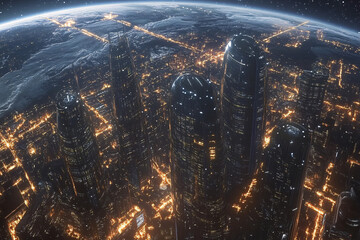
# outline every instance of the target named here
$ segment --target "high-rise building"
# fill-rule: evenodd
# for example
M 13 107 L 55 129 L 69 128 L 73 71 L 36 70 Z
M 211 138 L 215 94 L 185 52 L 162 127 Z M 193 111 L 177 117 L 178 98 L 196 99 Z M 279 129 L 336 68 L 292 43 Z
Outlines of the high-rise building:
M 334 214 L 333 212 L 332 222 L 327 229 L 324 234 L 324 239 L 329 240 L 354 240 L 360 238 L 360 198 L 358 190 L 356 191 L 353 187 L 349 191 L 345 191 L 340 194 L 338 200 L 336 204 Z
M 300 77 L 299 91 L 298 104 L 298 114 L 300 119 L 299 122 L 308 128 L 313 129 L 319 121 L 321 113 L 325 92 L 326 87 L 328 78 L 328 71 L 325 67 L 317 66 L 310 71 L 308 70 L 304 71 Z
M 173 84 L 171 90 L 171 104 L 170 117 L 171 139 L 171 162 L 172 184 L 173 189 L 176 224 L 177 239 L 186 239 L 190 238 L 199 239 L 223 239 L 225 225 L 224 200 L 224 169 L 220 131 L 220 127 L 215 104 L 213 89 L 211 82 L 191 73 L 185 73 L 177 78 Z
M 260 200 L 257 208 L 260 221 L 256 223 L 257 227 L 255 235 L 260 234 L 259 239 L 294 239 L 297 229 L 301 207 L 303 194 L 303 186 L 305 178 L 306 166 L 310 144 L 310 139 L 308 131 L 301 125 L 294 123 L 288 123 L 282 122 L 272 133 L 270 144 L 265 152 L 265 159 L 260 186 Z
M 261 143 L 264 126 L 264 109 L 265 63 L 265 59 L 253 38 L 245 35 L 235 35 L 231 41 L 227 44 L 224 60 L 224 76 L 221 83 L 222 132 L 224 144 L 224 154 L 227 172 L 226 174 L 228 187 L 228 190 L 231 190 L 247 181 L 253 172 L 261 154 Z
M 99 201 L 103 193 L 104 187 L 102 177 L 102 171 L 99 159 L 99 153 L 95 139 L 95 138 L 89 126 L 88 121 L 85 115 L 84 108 L 79 94 L 71 90 L 63 90 L 58 93 L 56 98 L 57 106 L 57 124 L 61 147 L 61 151 L 65 160 L 72 184 L 74 192 L 77 198 L 90 206 L 95 207 L 99 207 Z
M 113 102 L 113 108 L 117 122 L 119 137 L 121 162 L 124 164 L 127 177 L 131 190 L 135 192 L 147 183 L 150 178 L 151 174 L 150 156 L 147 145 L 142 108 L 141 95 L 139 85 L 136 78 L 135 69 L 130 50 L 128 41 L 126 37 L 120 37 L 117 45 L 110 44 L 110 64 L 112 84 L 113 93 L 114 97 Z

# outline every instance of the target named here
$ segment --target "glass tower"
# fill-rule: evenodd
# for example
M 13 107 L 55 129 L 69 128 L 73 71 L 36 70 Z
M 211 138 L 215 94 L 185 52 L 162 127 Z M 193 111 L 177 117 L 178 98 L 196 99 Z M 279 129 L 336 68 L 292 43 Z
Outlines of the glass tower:
M 174 199 L 177 239 L 186 239 L 190 238 L 199 239 L 223 239 L 225 222 L 224 187 L 224 167 L 222 155 L 222 147 L 220 133 L 220 127 L 217 115 L 217 110 L 215 104 L 213 89 L 211 82 L 193 74 L 189 73 L 185 73 L 177 78 L 174 82 L 171 89 L 171 104 L 170 117 L 171 139 L 171 161 L 172 183 Z
M 113 107 L 118 126 L 121 160 L 125 166 L 127 178 L 130 186 L 132 190 L 136 191 L 146 184 L 150 178 L 151 169 L 150 162 L 150 156 L 147 151 L 145 130 L 144 126 L 141 97 L 140 90 L 136 77 L 135 70 L 127 38 L 122 37 L 118 39 L 118 45 L 110 45 L 110 64 L 113 94 L 114 96 L 113 103 Z
M 299 93 L 298 104 L 298 113 L 300 117 L 300 122 L 307 127 L 313 129 L 318 122 L 321 113 L 325 92 L 326 86 L 328 78 L 328 71 L 326 68 L 318 67 L 310 71 L 306 70 L 300 77 Z
M 78 199 L 82 199 L 87 203 L 94 207 L 99 206 L 99 200 L 103 193 L 104 187 L 102 183 L 102 170 L 99 161 L 99 153 L 95 138 L 88 124 L 88 121 L 85 115 L 84 108 L 79 94 L 71 90 L 63 90 L 58 93 L 56 98 L 57 104 L 57 124 L 61 147 L 62 154 L 63 154 L 73 187 L 74 192 Z
M 352 187 L 349 191 L 345 191 L 340 194 L 337 202 L 335 206 L 335 210 L 332 217 L 332 223 L 329 227 L 325 232 L 324 237 L 325 240 L 334 240 L 338 239 L 351 240 L 360 238 L 360 200 L 359 189 L 356 190 Z
M 265 60 L 254 39 L 245 35 L 235 35 L 231 41 L 227 44 L 224 60 L 224 75 L 221 84 L 222 131 L 224 143 L 224 151 L 227 173 L 227 180 L 228 190 L 231 190 L 247 181 L 253 172 L 258 161 L 261 150 L 261 140 L 264 127 L 264 108 Z
M 306 166 L 310 143 L 310 139 L 308 131 L 301 125 L 294 123 L 280 123 L 272 134 L 270 144 L 266 151 L 262 182 L 259 186 L 261 187 L 260 214 L 261 224 L 257 223 L 258 228 L 257 232 L 262 234 L 261 239 L 294 239 L 298 224 L 302 201 L 303 191 L 303 186 L 305 178 Z

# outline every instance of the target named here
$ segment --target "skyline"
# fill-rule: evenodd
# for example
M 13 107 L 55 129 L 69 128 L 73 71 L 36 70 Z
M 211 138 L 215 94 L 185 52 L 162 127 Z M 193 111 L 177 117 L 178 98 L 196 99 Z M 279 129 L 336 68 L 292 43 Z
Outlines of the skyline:
M 239 239 L 260 234 L 271 239 L 296 237 L 300 239 L 325 239 L 344 230 L 335 220 L 346 208 L 347 201 L 358 203 L 360 152 L 360 88 L 357 38 L 323 24 L 268 12 L 206 4 L 166 5 L 153 6 L 137 4 L 125 6 L 120 4 L 86 9 L 68 14 L 48 16 L 32 24 L 6 31 L 2 59 L 2 78 L 0 91 L 5 92 L 7 87 L 22 86 L 31 97 L 38 96 L 45 90 L 46 97 L 30 101 L 23 110 L 3 118 L 0 127 L 0 219 L 4 224 L 0 234 L 15 239 L 43 238 L 62 239 L 84 238 L 101 239 L 183 239 L 183 235 L 203 239 Z M 95 208 L 85 204 L 89 200 L 73 193 L 77 184 L 85 183 L 87 191 L 94 190 L 97 181 L 93 174 L 102 178 L 104 187 L 97 196 L 88 195 L 99 203 Z M 69 117 L 82 125 L 75 137 L 58 139 L 64 133 L 62 121 L 57 120 L 59 110 L 71 113 Z M 228 170 L 234 170 L 233 164 L 240 166 L 242 174 L 234 179 Z M 93 161 L 72 165 L 87 157 L 98 160 L 102 173 Z M 56 93 L 64 88 L 76 90 L 55 99 Z M 360 226 L 345 228 L 351 239 Z M 79 98 L 76 112 L 63 103 L 71 103 Z M 232 157 L 225 158 L 224 149 L 234 149 Z M 328 69 L 323 75 L 316 71 L 320 67 Z M 255 230 L 260 222 L 266 223 L 260 231 Z M 229 184 L 226 178 L 237 181 L 236 185 Z M 239 142 L 228 138 L 228 132 L 233 135 Z M 234 187 L 234 195 L 224 191 Z M 289 220 L 285 223 L 281 222 L 285 213 Z M 75 141 L 69 149 L 65 143 Z M 337 197 L 343 192 L 343 201 Z M 4 100 L 9 95 L 0 94 Z M 315 111 L 315 118 L 308 114 Z M 70 183 L 75 175 L 75 184 Z
M 4 94 L 6 97 L 8 93 L 12 93 L 9 99 L 3 99 L 3 103 L 0 107 L 0 116 L 4 116 L 4 113 L 8 114 L 15 110 L 23 110 L 27 104 L 18 99 L 20 95 L 28 95 L 18 88 L 22 86 L 18 86 L 17 89 L 13 89 Z M 352 38 L 357 38 L 359 33 L 353 32 L 348 31 L 350 30 L 336 28 L 330 25 L 320 25 L 321 27 L 326 29 L 332 32 L 332 34 L 339 33 L 345 36 L 348 36 Z M 2 27 L 4 28 L 1 30 L 9 29 L 15 26 L 20 26 L 26 23 L 31 25 L 35 22 L 31 21 L 26 21 L 26 19 L 22 19 L 22 20 L 8 24 L 2 25 L 0 23 L 0 32 Z M 293 19 L 291 16 L 286 15 L 278 15 L 273 13 L 260 10 L 250 10 L 253 12 L 261 14 L 275 16 L 273 17 L 279 16 L 283 18 L 287 21 L 289 21 L 288 18 Z M 300 18 L 295 19 L 300 23 L 306 23 L 307 25 L 315 30 L 320 29 L 317 27 L 318 23 L 310 21 Z M 70 14 L 69 18 L 76 16 L 76 12 L 72 8 L 67 10 L 63 10 L 53 13 L 62 14 Z M 36 22 L 40 22 L 43 21 L 43 17 L 54 17 L 52 13 L 46 13 L 42 16 L 35 16 L 30 18 L 36 19 Z M 97 8 L 93 6 L 84 9 L 90 12 Z M 11 77 L 11 73 L 9 76 L 4 76 L 2 77 L 8 80 L 4 81 L 9 81 Z M 32 96 L 25 96 L 29 99 L 29 103 L 31 102 Z M 73 63 L 69 62 L 68 67 L 70 69 Z M 106 38 L 108 32 L 103 34 L 103 38 Z M 240 11 L 247 11 L 247 9 L 239 8 Z M 113 6 L 122 6 L 122 3 Z M 107 5 L 103 5 L 103 8 L 106 9 Z M 56 66 L 51 66 L 52 69 Z M 47 74 L 44 71 L 43 75 Z M 43 95 L 36 98 L 43 97 Z M 290 21 L 289 24 L 293 24 Z M 46 78 L 48 76 L 42 76 Z M 65 28 L 67 26 L 62 26 Z M 208 5 L 211 7 L 212 5 Z M 97 49 L 93 49 L 94 51 Z M 231 9 L 231 7 L 228 8 Z

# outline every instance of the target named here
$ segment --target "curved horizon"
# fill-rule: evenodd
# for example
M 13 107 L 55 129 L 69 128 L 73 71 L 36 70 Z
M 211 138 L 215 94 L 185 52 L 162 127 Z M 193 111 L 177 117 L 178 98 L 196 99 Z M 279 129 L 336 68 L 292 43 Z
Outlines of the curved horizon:
M 340 28 L 344 31 L 357 35 L 359 35 L 360 33 L 358 30 L 348 28 L 341 25 L 325 22 L 322 20 L 304 16 L 300 16 L 277 10 L 246 6 L 240 6 L 230 3 L 215 3 L 204 1 L 190 2 L 186 1 L 158 1 L 154 2 L 146 1 L 137 1 L 133 2 L 129 1 L 123 2 L 109 2 L 90 5 L 85 6 L 83 5 L 76 6 L 64 9 L 50 10 L 19 18 L 10 20 L 5 22 L 0 22 L 0 31 L 8 30 L 18 25 L 15 24 L 27 23 L 27 22 L 31 23 L 32 20 L 37 20 L 49 15 L 70 13 L 77 10 L 84 9 L 91 9 L 97 7 L 108 7 L 114 5 L 118 6 L 123 5 L 130 5 L 159 4 L 179 4 L 196 5 L 200 4 L 204 5 L 234 7 L 240 9 L 250 9 L 254 11 L 263 12 L 269 14 L 278 15 L 282 15 L 288 17 L 296 18 L 299 20 L 309 20 L 313 22 L 338 29 Z
M 139 25 L 148 24 L 151 29 L 153 21 L 145 16 L 147 12 L 162 11 L 166 13 L 165 22 L 175 16 L 175 21 L 184 25 L 184 29 L 188 29 L 189 23 L 184 22 L 187 15 L 196 18 L 202 9 L 208 9 L 215 17 L 219 13 L 225 16 L 226 22 L 211 22 L 211 26 L 216 27 L 219 23 L 223 26 L 231 26 L 241 31 L 235 24 L 244 23 L 243 27 L 257 27 L 269 35 L 286 27 L 303 26 L 305 21 L 309 23 L 301 29 L 308 30 L 313 32 L 322 29 L 330 39 L 337 40 L 356 47 L 360 44 L 359 35 L 355 32 L 324 23 L 287 14 L 253 8 L 234 6 L 230 4 L 197 3 L 175 2 L 165 2 L 161 1 L 154 3 L 145 2 L 125 3 L 111 3 L 50 11 L 8 22 L 0 25 L 0 33 L 5 36 L 22 30 L 26 31 L 51 26 L 51 22 L 47 21 L 46 18 L 52 18 L 62 22 L 73 19 L 77 22 L 84 20 L 93 19 L 96 24 L 109 12 L 122 16 L 126 18 L 134 16 L 133 20 L 145 17 L 146 21 L 140 21 Z M 54 42 L 45 48 L 33 53 L 22 64 L 19 69 L 5 73 L 1 78 L 4 93 L 1 97 L 3 103 L 0 107 L 0 118 L 14 110 L 20 110 L 25 106 L 38 99 L 45 96 L 48 89 L 54 89 L 46 81 L 57 78 L 46 73 L 55 69 L 60 74 L 65 68 L 73 66 L 74 62 L 81 61 L 86 58 L 94 60 L 103 55 L 108 43 L 102 41 L 97 44 L 87 45 L 86 49 L 70 43 L 79 41 L 83 33 L 58 43 Z M 119 31 L 119 26 L 112 28 L 110 23 L 103 23 L 101 28 L 95 24 L 94 29 L 105 39 L 109 30 Z M 61 51 L 63 60 L 59 60 L 57 55 L 50 61 L 46 61 L 48 54 L 54 55 L 53 51 Z M 45 65 L 39 70 L 35 64 Z M 193 11 L 187 11 L 186 8 L 198 8 Z M 65 52 L 61 49 L 62 45 L 67 50 L 74 50 Z M 207 17 L 211 20 L 212 14 Z M 74 56 L 73 51 L 79 54 Z

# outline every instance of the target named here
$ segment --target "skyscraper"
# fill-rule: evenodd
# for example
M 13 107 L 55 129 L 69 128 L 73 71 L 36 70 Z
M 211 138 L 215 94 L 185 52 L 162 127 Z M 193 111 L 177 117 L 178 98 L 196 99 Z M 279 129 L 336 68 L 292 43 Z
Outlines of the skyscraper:
M 325 92 L 328 76 L 328 70 L 323 67 L 314 67 L 312 71 L 305 70 L 300 77 L 299 93 L 298 104 L 298 112 L 300 119 L 300 123 L 304 125 L 309 128 L 313 129 L 318 122 L 321 113 Z
M 176 223 L 177 239 L 191 238 L 200 239 L 222 239 L 225 225 L 224 206 L 224 168 L 222 156 L 222 149 L 220 133 L 220 128 L 214 98 L 213 88 L 210 81 L 190 73 L 186 73 L 178 77 L 173 84 L 171 90 L 171 105 L 170 116 L 171 138 L 171 169 Z
M 337 239 L 352 240 L 359 239 L 360 235 L 360 199 L 359 192 L 356 191 L 355 188 L 351 188 L 349 191 L 345 191 L 340 194 L 334 211 L 332 219 L 332 223 L 326 231 L 325 230 L 324 239 L 329 240 L 339 240 Z
M 74 192 L 78 199 L 83 201 L 91 206 L 95 207 L 99 206 L 99 201 L 102 195 L 104 188 L 102 181 L 102 170 L 99 161 L 99 154 L 95 138 L 89 126 L 79 94 L 71 90 L 63 90 L 58 93 L 56 98 L 57 104 L 57 124 L 61 145 L 61 149 L 72 183 Z
M 301 125 L 293 123 L 280 123 L 272 134 L 270 144 L 265 153 L 265 161 L 262 181 L 259 185 L 261 188 L 259 197 L 260 197 L 259 215 L 260 221 L 256 223 L 258 227 L 255 234 L 261 234 L 260 239 L 294 239 L 297 228 L 301 207 L 303 192 L 303 185 L 305 178 L 306 165 L 310 143 L 310 138 L 307 130 Z
M 227 171 L 227 182 L 229 190 L 244 183 L 249 177 L 255 169 L 261 150 L 261 141 L 264 124 L 264 95 L 265 73 L 265 62 L 264 57 L 253 38 L 245 35 L 235 35 L 231 41 L 227 44 L 224 60 L 224 76 L 221 85 L 222 128 L 222 132 L 224 143 L 224 153 Z
M 138 83 L 136 79 L 135 69 L 131 55 L 128 41 L 126 37 L 120 37 L 117 45 L 110 45 L 110 64 L 113 94 L 114 96 L 113 103 L 113 107 L 118 126 L 121 160 L 125 166 L 128 181 L 131 189 L 135 191 L 140 189 L 150 178 L 151 169 L 150 162 L 150 155 L 148 152 L 145 130 L 142 115 L 142 105 L 140 91 Z

